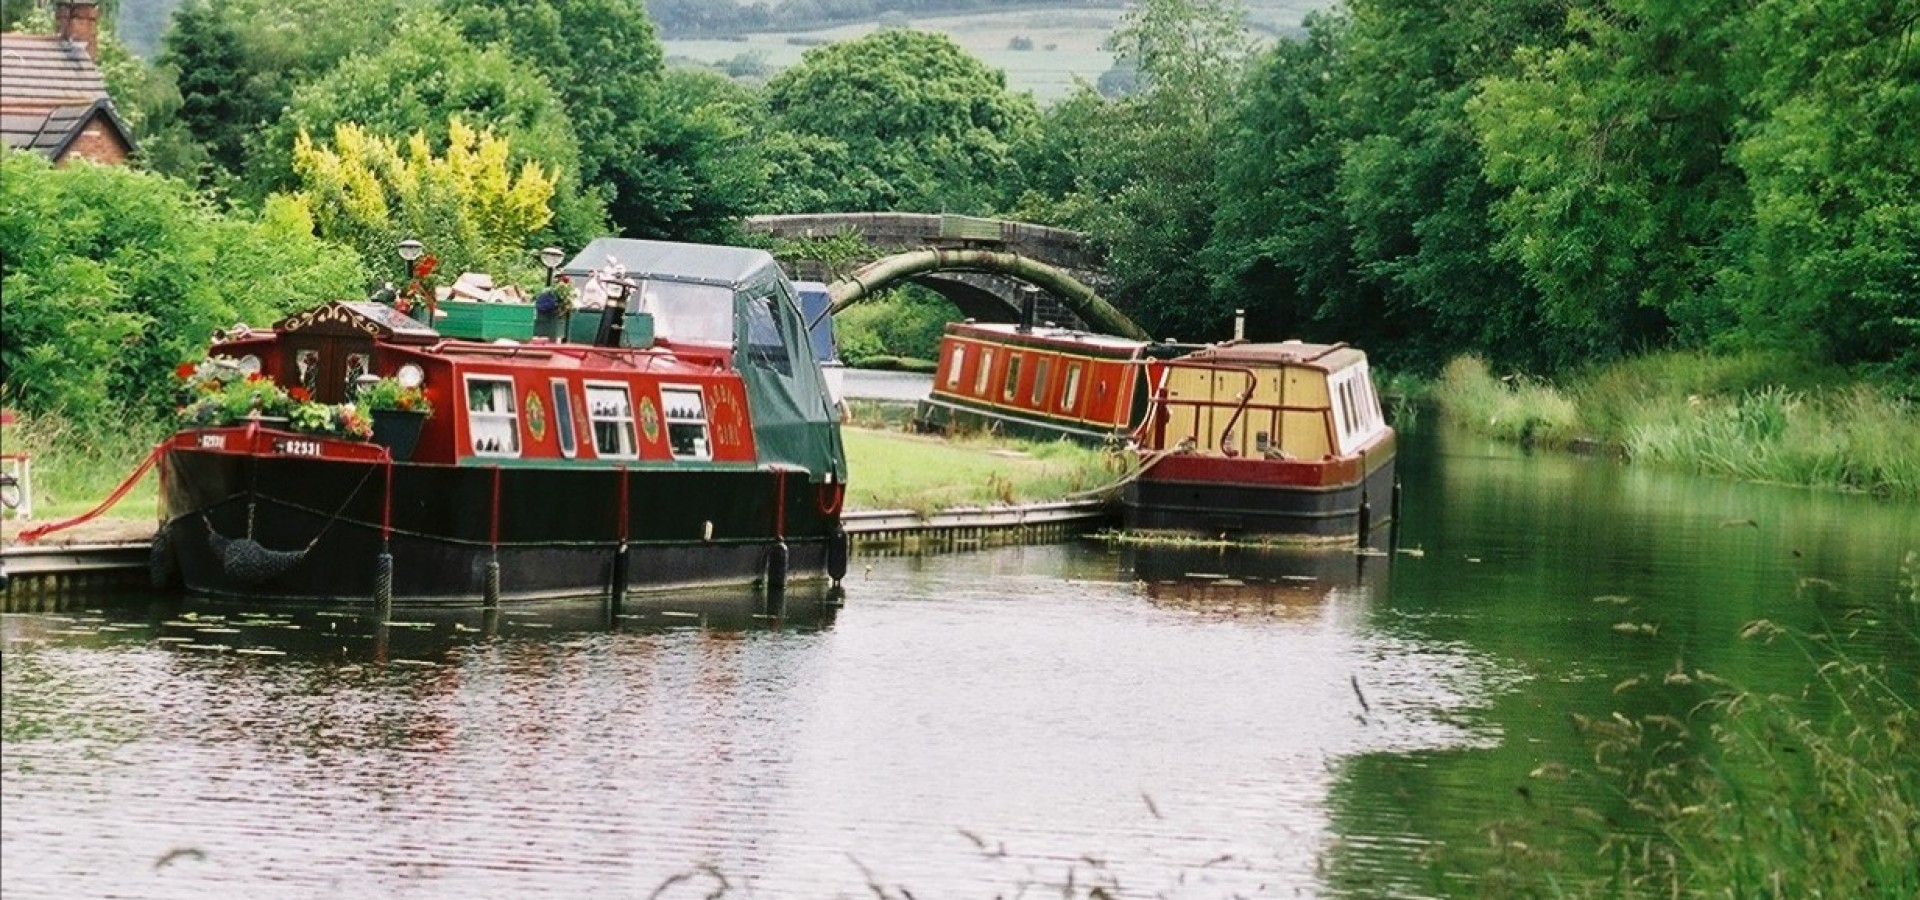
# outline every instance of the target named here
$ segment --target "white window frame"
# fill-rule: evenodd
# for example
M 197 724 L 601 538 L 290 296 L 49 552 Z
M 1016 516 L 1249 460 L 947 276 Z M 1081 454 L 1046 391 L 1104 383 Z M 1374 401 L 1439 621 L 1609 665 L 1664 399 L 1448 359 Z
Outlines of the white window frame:
M 555 406 L 554 423 L 559 449 L 564 458 L 572 459 L 576 457 L 578 449 L 577 426 L 571 405 L 571 390 L 566 378 L 551 378 L 550 383 L 549 398 Z
M 631 386 L 623 382 L 599 381 L 583 381 L 584 394 L 596 458 L 606 459 L 637 459 L 639 445 Z M 603 424 L 611 424 L 623 428 L 625 452 L 608 451 L 601 447 L 599 428 Z M 595 405 L 597 400 L 603 402 L 617 400 L 618 404 L 602 410 Z M 607 396 L 617 393 L 617 397 Z
M 521 455 L 520 428 L 518 409 L 517 386 L 510 375 L 478 374 L 465 374 L 463 378 L 462 402 L 466 404 L 469 447 L 473 456 L 504 458 L 517 458 Z M 476 410 L 472 408 L 473 390 L 476 383 L 506 387 L 503 395 L 496 392 L 495 396 L 505 396 L 507 408 L 504 412 L 496 410 Z M 494 437 L 501 423 L 505 423 L 507 443 L 502 450 L 484 450 L 479 447 L 482 437 Z
M 675 460 L 712 460 L 711 431 L 708 416 L 708 408 L 700 385 L 662 384 L 660 388 L 662 410 L 669 450 Z M 699 428 L 691 452 L 681 453 L 675 445 L 674 437 L 676 427 L 683 429 L 695 426 Z

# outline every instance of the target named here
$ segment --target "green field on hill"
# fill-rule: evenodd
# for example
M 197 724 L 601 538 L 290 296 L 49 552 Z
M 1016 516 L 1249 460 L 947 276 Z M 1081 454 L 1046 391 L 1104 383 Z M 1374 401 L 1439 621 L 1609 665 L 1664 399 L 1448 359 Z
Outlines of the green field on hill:
M 1069 95 L 1078 79 L 1091 84 L 1113 66 L 1113 56 L 1103 45 L 1126 11 L 1117 5 L 1111 8 L 1029 9 L 918 18 L 909 23 L 913 28 L 947 34 L 972 55 L 1007 73 L 1010 87 L 1031 92 L 1043 105 Z M 857 39 L 882 27 L 877 20 L 802 32 L 753 33 L 724 39 L 662 39 L 669 60 L 714 65 L 744 57 L 757 60 L 769 75 L 797 63 L 808 48 L 829 43 Z M 1294 30 L 1308 12 L 1333 6 L 1332 0 L 1274 0 L 1248 4 L 1249 20 L 1265 34 Z M 1012 49 L 1017 38 L 1025 38 L 1026 50 Z

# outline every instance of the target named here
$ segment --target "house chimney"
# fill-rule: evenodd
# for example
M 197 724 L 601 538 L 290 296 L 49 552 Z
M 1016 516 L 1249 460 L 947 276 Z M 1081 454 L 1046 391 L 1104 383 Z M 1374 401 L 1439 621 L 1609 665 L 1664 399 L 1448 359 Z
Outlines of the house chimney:
M 94 0 L 62 0 L 55 6 L 55 21 L 57 33 L 63 40 L 84 45 L 91 60 L 98 61 L 98 27 L 100 8 Z

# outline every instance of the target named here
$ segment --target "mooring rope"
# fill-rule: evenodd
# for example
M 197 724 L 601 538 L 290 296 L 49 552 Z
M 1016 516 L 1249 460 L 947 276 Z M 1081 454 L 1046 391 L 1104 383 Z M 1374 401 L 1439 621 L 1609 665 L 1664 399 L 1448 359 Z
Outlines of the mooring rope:
M 1141 477 L 1150 469 L 1168 456 L 1181 452 L 1181 447 L 1160 450 L 1146 456 L 1139 467 L 1127 473 L 1113 483 L 1097 488 L 1070 493 L 1066 495 L 1069 499 L 1104 495 L 1123 487 Z
M 31 543 L 48 534 L 82 524 L 95 518 L 124 498 L 141 477 L 155 465 L 168 443 L 163 441 L 153 448 L 146 457 L 124 481 L 102 502 L 90 510 L 78 516 L 24 530 L 16 537 L 19 543 Z

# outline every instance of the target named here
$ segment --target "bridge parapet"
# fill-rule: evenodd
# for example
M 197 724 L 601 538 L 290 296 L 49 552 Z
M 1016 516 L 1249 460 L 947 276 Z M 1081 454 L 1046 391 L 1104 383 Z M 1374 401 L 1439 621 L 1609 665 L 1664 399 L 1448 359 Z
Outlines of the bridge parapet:
M 1104 257 L 1081 232 L 1030 223 L 948 214 L 865 212 L 753 216 L 745 221 L 746 230 L 791 239 L 827 238 L 846 233 L 856 233 L 877 249 L 903 249 L 927 247 L 961 247 L 1002 249 L 1068 270 L 1098 270 L 1104 266 Z

